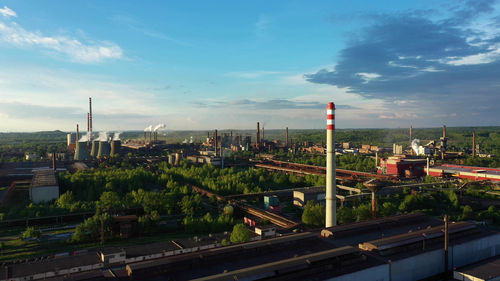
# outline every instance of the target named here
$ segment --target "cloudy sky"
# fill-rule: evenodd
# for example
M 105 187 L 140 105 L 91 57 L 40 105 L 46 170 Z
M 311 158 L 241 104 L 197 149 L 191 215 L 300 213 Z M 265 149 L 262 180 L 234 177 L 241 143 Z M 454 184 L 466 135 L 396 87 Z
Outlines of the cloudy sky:
M 128 1 L 36 1 L 0 0 L 0 131 L 72 130 L 77 123 L 85 128 L 88 97 L 93 97 L 94 128 L 98 130 L 143 129 L 151 124 L 165 123 L 168 129 L 196 129 L 253 128 L 258 120 L 268 128 L 324 128 L 326 102 L 333 101 L 337 104 L 336 125 L 341 128 L 422 127 L 500 125 L 500 3 L 488 0 L 454 1 L 427 0 L 411 1 L 362 1 L 147 1 L 143 3 Z

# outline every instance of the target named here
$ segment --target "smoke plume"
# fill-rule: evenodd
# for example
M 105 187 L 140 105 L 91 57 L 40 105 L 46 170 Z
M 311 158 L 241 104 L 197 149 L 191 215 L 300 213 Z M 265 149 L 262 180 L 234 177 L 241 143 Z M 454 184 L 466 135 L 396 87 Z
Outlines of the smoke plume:
M 108 141 L 108 133 L 106 132 L 99 132 L 99 136 L 97 140 L 100 141 Z
M 153 130 L 155 132 L 160 129 L 161 129 L 165 128 L 165 124 L 161 123 L 157 125 L 156 125 Z
M 116 132 L 115 134 L 114 132 L 113 140 L 115 141 L 119 141 L 120 139 L 120 137 L 119 137 L 121 133 L 120 132 Z

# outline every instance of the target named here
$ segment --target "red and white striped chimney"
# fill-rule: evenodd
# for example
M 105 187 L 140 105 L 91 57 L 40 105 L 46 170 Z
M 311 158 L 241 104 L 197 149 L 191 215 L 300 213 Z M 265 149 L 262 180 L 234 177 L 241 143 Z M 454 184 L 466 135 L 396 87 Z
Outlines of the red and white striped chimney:
M 92 111 L 92 100 L 90 96 L 89 98 L 89 141 L 92 141 L 92 118 L 93 120 Z
M 326 179 L 326 216 L 325 227 L 330 227 L 336 225 L 336 180 L 335 172 L 336 174 L 335 161 L 335 106 L 333 102 L 329 102 L 327 106 L 327 137 L 326 160 L 326 166 L 327 170 Z

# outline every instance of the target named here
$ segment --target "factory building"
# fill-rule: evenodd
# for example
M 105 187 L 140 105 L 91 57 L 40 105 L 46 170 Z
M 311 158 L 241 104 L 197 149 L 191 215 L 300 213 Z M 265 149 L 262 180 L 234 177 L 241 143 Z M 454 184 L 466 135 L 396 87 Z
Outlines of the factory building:
M 35 203 L 48 202 L 59 198 L 59 186 L 56 177 L 55 171 L 52 169 L 41 169 L 34 171 L 33 179 L 29 190 L 30 200 Z
M 500 254 L 499 256 L 482 261 L 474 264 L 457 269 L 454 272 L 453 277 L 455 280 L 466 281 L 496 281 L 500 280 Z
M 416 280 L 436 277 L 444 272 L 446 267 L 450 272 L 457 268 L 454 275 L 465 274 L 482 278 L 477 280 L 495 280 L 479 274 L 486 273 L 493 274 L 497 261 L 494 257 L 500 255 L 500 233 L 466 222 L 448 223 L 448 266 L 445 266 L 445 253 L 444 246 L 445 228 L 442 221 L 422 214 L 407 214 L 329 227 L 322 230 L 320 236 L 318 232 L 307 232 L 222 247 L 220 242 L 223 237 L 209 236 L 143 245 L 126 246 L 122 248 L 105 248 L 98 254 L 94 252 L 68 257 L 31 262 L 11 264 L 0 268 L 0 280 L 33 280 L 70 274 L 83 280 L 95 280 L 103 277 L 104 272 L 101 268 L 106 267 L 116 276 L 135 280 L 160 279 L 167 277 L 171 280 L 255 280 L 264 278 L 286 280 Z M 271 233 L 272 229 L 262 229 Z
M 398 155 L 390 157 L 386 159 L 381 158 L 377 173 L 379 174 L 394 175 L 400 177 L 417 177 L 425 175 L 424 168 L 427 163 L 426 159 L 416 159 L 408 158 L 404 155 Z
M 485 180 L 489 180 L 493 181 L 500 182 L 500 169 L 494 168 L 480 167 L 466 166 L 458 165 L 445 164 L 429 168 L 429 175 L 437 177 L 453 176 L 455 177 L 477 181 Z
M 316 202 L 320 202 L 324 203 L 326 194 L 324 189 L 306 189 L 302 190 L 297 190 L 293 191 L 293 204 L 300 207 L 304 207 L 307 203 L 307 202 L 312 200 Z

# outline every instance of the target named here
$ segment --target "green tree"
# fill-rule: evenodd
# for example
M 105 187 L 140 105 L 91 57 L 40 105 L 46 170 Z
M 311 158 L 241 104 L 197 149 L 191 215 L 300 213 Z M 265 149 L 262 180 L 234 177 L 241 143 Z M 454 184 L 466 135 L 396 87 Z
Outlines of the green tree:
M 324 225 L 325 221 L 326 213 L 324 206 L 311 200 L 312 201 L 308 201 L 304 207 L 304 211 L 302 215 L 302 222 L 309 225 L 316 226 L 320 226 Z
M 396 214 L 398 210 L 398 206 L 395 203 L 391 202 L 384 202 L 380 211 L 380 212 L 383 217 L 387 216 L 391 216 Z
M 371 204 L 362 204 L 357 207 L 355 212 L 357 221 L 362 221 L 370 219 L 372 216 Z
M 74 197 L 72 191 L 67 191 L 59 197 L 56 201 L 56 206 L 66 209 L 70 209 L 72 205 L 74 202 Z
M 104 208 L 111 209 L 115 209 L 121 206 L 121 202 L 120 198 L 116 192 L 110 191 L 106 191 L 105 193 L 104 191 L 100 197 L 100 202 Z
M 356 221 L 356 216 L 355 216 L 353 208 L 349 207 L 342 207 L 337 210 L 337 220 L 338 224 L 343 224 L 350 223 Z
M 470 220 L 474 218 L 474 212 L 471 206 L 467 205 L 463 208 L 462 219 L 465 220 Z
M 233 228 L 233 230 L 230 236 L 230 241 L 233 243 L 241 243 L 250 241 L 251 237 L 251 234 L 247 227 L 242 223 L 238 223 L 240 224 L 236 224 Z
M 23 232 L 22 237 L 23 239 L 32 238 L 37 238 L 41 237 L 41 231 L 38 229 L 34 227 L 27 227 L 25 231 Z

